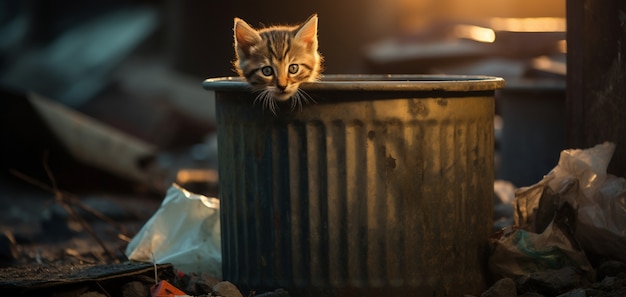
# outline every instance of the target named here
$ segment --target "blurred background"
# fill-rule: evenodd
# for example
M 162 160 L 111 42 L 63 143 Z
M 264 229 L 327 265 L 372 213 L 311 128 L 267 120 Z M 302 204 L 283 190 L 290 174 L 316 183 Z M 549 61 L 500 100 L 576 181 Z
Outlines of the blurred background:
M 209 77 L 235 76 L 231 63 L 233 59 L 233 17 L 240 17 L 255 27 L 302 22 L 315 12 L 319 17 L 319 43 L 326 74 L 454 74 L 500 76 L 506 80 L 506 86 L 496 92 L 495 129 L 495 226 L 512 223 L 512 198 L 514 189 L 535 184 L 557 164 L 560 152 L 572 145 L 580 148 L 611 139 L 618 142 L 621 159 L 617 173 L 624 172 L 626 163 L 623 109 L 625 90 L 622 55 L 626 50 L 622 1 L 569 0 L 559 0 L 344 0 L 340 1 L 252 0 L 207 1 L 193 0 L 128 0 L 88 1 L 0 0 L 0 136 L 2 140 L 0 163 L 0 267 L 21 261 L 36 262 L 88 255 L 97 263 L 105 258 L 125 258 L 118 250 L 158 208 L 168 188 L 175 182 L 196 193 L 212 196 L 218 195 L 217 152 L 214 99 L 200 84 Z M 110 231 L 110 223 L 94 224 L 95 233 L 115 255 L 104 256 L 70 214 L 62 207 L 87 205 L 128 228 L 124 233 Z M 60 200 L 59 190 L 78 194 L 79 200 Z M 567 91 L 567 63 L 572 77 Z M 499 200 L 507 206 L 498 209 Z M 566 23 L 566 15 L 575 19 Z
M 5 98 L 3 110 L 3 139 L 8 145 L 2 160 L 5 167 L 20 168 L 36 176 L 46 178 L 41 159 L 43 149 L 57 151 L 48 163 L 59 157 L 57 175 L 67 171 L 68 186 L 76 187 L 76 172 L 85 168 L 68 166 L 76 157 L 69 145 L 59 142 L 49 122 L 33 123 L 38 114 L 24 99 L 35 94 L 138 139 L 148 153 L 139 165 L 145 175 L 145 167 L 155 166 L 163 171 L 135 179 L 152 180 L 158 175 L 165 186 L 175 179 L 180 168 L 215 168 L 214 109 L 211 95 L 202 89 L 201 83 L 206 77 L 233 76 L 232 26 L 234 17 L 239 17 L 256 27 L 275 24 L 296 24 L 314 13 L 319 13 L 319 34 L 320 50 L 325 57 L 325 73 L 409 73 L 478 74 L 505 77 L 508 86 L 498 94 L 496 125 L 497 148 L 496 175 L 519 186 L 533 184 L 556 164 L 559 151 L 564 148 L 565 40 L 565 1 L 514 0 L 500 1 L 427 0 L 267 1 L 162 1 L 122 0 L 98 2 L 72 0 L 57 2 L 35 0 L 21 1 L 2 0 L 0 4 L 0 84 Z M 78 173 L 80 183 L 94 186 L 94 178 Z M 195 171 L 199 179 L 207 176 Z M 79 160 L 80 165 L 94 163 Z M 54 136 L 42 137 L 47 132 Z

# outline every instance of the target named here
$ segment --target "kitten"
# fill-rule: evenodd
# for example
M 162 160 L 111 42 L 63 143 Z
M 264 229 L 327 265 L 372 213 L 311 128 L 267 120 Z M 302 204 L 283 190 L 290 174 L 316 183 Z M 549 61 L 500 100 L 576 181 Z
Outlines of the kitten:
M 315 13 L 301 25 L 293 26 L 276 26 L 260 29 L 255 29 L 239 18 L 234 18 L 234 43 L 236 59 L 233 63 L 238 74 L 246 80 L 258 94 L 255 100 L 275 114 L 278 107 L 277 103 L 291 100 L 291 109 L 313 100 L 298 87 L 303 82 L 314 81 L 318 79 L 322 70 L 322 57 L 318 50 L 317 28 L 318 18 Z

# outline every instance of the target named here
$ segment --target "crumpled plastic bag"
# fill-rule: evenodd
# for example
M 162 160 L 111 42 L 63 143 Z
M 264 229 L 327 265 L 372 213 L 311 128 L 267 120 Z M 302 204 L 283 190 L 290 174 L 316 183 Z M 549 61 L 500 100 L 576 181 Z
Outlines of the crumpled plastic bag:
M 534 232 L 542 232 L 542 228 L 553 216 L 556 210 L 566 202 L 576 210 L 575 237 L 586 252 L 612 259 L 626 261 L 626 179 L 608 174 L 606 170 L 615 149 L 615 144 L 606 142 L 587 149 L 574 149 L 562 151 L 558 165 L 538 183 L 530 187 L 521 189 L 516 193 L 515 206 L 515 221 L 521 228 Z
M 574 210 L 568 205 L 564 205 L 557 213 L 553 221 L 540 233 L 536 233 L 521 229 L 509 228 L 502 230 L 507 233 L 495 240 L 493 252 L 488 264 L 490 271 L 504 277 L 514 278 L 535 272 L 570 267 L 575 267 L 586 273 L 589 278 L 593 279 L 593 269 L 581 248 L 572 237 L 571 226 L 573 222 Z
M 191 193 L 174 183 L 168 190 L 165 198 L 159 208 L 130 242 L 127 247 L 125 253 L 130 260 L 142 262 L 170 263 L 178 270 L 188 273 L 206 273 L 219 279 L 222 275 L 221 266 L 221 241 L 219 211 L 219 199 Z
M 612 259 L 626 261 L 626 179 L 607 174 L 606 170 L 615 149 L 614 143 L 606 142 L 587 149 L 574 149 L 562 151 L 557 166 L 535 185 L 521 188 L 516 191 L 514 203 L 515 211 L 514 215 L 515 223 L 518 229 L 493 241 L 494 248 L 489 261 L 489 268 L 495 273 L 509 277 L 519 276 L 544 269 L 556 269 L 567 266 L 574 266 L 593 275 L 592 269 L 586 254 L 592 254 Z

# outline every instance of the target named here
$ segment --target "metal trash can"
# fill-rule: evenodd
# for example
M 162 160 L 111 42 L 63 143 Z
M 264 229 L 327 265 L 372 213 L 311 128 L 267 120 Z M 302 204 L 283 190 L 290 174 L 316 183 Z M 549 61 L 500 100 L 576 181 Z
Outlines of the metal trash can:
M 302 89 L 317 102 L 292 111 L 287 102 L 275 115 L 253 103 L 255 96 L 244 81 L 231 77 L 208 79 L 203 84 L 204 88 L 215 92 L 218 132 L 218 162 L 221 210 L 223 278 L 236 284 L 244 293 L 251 291 L 262 292 L 284 287 L 292 296 L 461 296 L 465 294 L 479 295 L 486 287 L 486 250 L 492 226 L 494 164 L 494 92 L 505 84 L 502 78 L 479 76 L 392 75 L 327 75 L 320 81 L 301 85 Z

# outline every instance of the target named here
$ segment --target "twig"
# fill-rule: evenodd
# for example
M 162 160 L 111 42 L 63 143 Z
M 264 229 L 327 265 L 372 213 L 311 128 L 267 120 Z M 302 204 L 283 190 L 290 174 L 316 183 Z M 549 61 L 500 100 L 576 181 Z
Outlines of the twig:
M 86 212 L 110 225 L 115 227 L 120 234 L 128 237 L 126 228 L 103 214 L 83 203 L 76 197 L 72 196 L 68 196 L 67 194 L 64 194 L 64 197 L 70 200 L 71 203 Z
M 49 179 L 50 179 L 56 200 L 61 204 L 72 217 L 80 223 L 80 224 L 104 250 L 108 254 L 111 259 L 115 259 L 113 254 L 96 234 L 86 221 L 76 213 L 74 209 L 65 201 L 63 194 L 58 188 L 56 180 L 49 167 L 48 162 L 48 151 L 46 150 L 43 157 L 43 165 Z
M 73 205 L 78 207 L 85 211 L 91 215 L 105 222 L 114 227 L 119 231 L 120 235 L 126 238 L 130 238 L 126 235 L 127 231 L 126 228 L 98 211 L 86 205 L 77 197 L 69 193 L 62 191 L 53 189 L 52 187 L 42 182 L 28 176 L 14 169 L 10 169 L 10 173 L 17 177 L 38 187 L 54 194 L 61 193 L 63 200 L 72 204 Z
M 80 253 L 76 250 L 69 248 L 68 247 L 65 251 L 66 254 L 70 256 L 74 257 L 81 261 L 85 263 L 94 264 L 96 262 L 91 259 L 88 259 L 80 255 Z
M 91 252 L 92 256 L 93 256 L 102 262 L 105 262 L 106 259 L 99 253 L 101 252 L 92 249 Z M 114 259 L 116 263 L 118 261 Z
M 42 182 L 28 176 L 16 170 L 12 169 L 10 171 L 12 174 L 30 183 L 54 194 L 56 200 L 87 232 L 103 249 L 108 256 L 113 260 L 115 259 L 114 254 L 109 250 L 101 239 L 97 236 L 93 230 L 82 217 L 81 218 L 69 204 L 72 203 L 81 207 L 82 209 L 112 225 L 118 227 L 118 231 L 121 231 L 118 225 L 112 220 L 100 213 L 88 207 L 82 203 L 76 198 L 68 195 L 59 190 L 55 179 L 48 165 L 47 158 L 48 160 L 48 153 L 46 150 L 43 157 L 43 166 L 52 185 L 50 186 Z
M 109 297 L 111 297 L 111 295 L 105 290 L 100 283 L 100 282 L 97 281 L 96 283 L 103 292 L 103 293 Z

